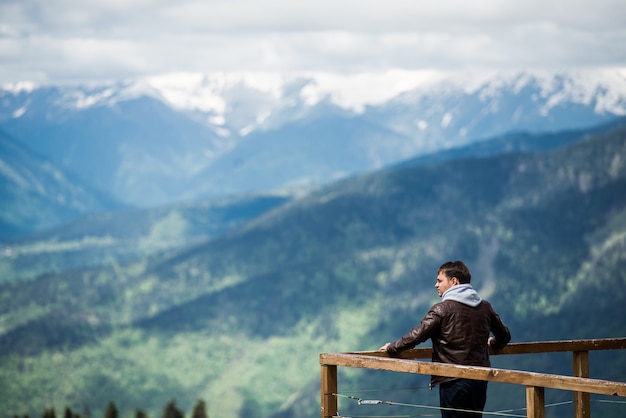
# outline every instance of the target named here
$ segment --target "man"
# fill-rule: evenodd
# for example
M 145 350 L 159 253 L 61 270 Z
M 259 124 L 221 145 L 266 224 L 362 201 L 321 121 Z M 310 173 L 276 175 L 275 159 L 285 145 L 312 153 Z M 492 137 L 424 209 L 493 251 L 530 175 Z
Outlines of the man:
M 488 348 L 501 349 L 511 340 L 509 330 L 489 303 L 481 298 L 471 285 L 471 273 L 462 261 L 451 261 L 443 264 L 439 269 L 435 286 L 442 301 L 433 306 L 419 324 L 400 339 L 392 343 L 387 343 L 379 349 L 387 352 L 394 357 L 400 352 L 414 347 L 430 338 L 432 342 L 432 361 L 465 365 L 490 367 Z M 481 418 L 486 400 L 487 382 L 474 380 L 436 376 L 431 376 L 431 386 L 439 385 L 441 413 L 443 418 Z

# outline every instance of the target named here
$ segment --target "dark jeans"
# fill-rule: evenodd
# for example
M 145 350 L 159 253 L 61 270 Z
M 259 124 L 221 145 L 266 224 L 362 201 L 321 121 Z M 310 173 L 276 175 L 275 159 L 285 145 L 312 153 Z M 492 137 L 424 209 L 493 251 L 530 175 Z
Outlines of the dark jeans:
M 442 418 L 480 418 L 486 402 L 487 381 L 481 381 L 465 379 L 458 379 L 441 384 L 439 388 L 440 400 L 440 406 L 443 408 L 449 408 L 465 410 L 478 411 L 478 412 L 455 411 L 443 409 L 441 410 Z

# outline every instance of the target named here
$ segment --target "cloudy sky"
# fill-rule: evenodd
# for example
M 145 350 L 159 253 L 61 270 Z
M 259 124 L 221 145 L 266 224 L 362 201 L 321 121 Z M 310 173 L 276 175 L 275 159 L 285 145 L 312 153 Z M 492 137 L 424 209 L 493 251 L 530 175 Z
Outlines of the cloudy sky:
M 67 83 L 111 80 L 174 72 L 299 72 L 358 73 L 383 72 L 393 69 L 409 70 L 504 69 L 559 69 L 597 67 L 626 67 L 626 0 L 430 0 L 105 0 L 0 0 L 0 84 L 28 80 L 40 83 Z

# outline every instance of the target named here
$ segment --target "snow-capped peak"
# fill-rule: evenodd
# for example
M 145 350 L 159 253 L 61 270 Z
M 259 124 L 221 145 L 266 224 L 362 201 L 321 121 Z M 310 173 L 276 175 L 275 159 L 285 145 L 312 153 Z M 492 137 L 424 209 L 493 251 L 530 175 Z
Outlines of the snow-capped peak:
M 149 77 L 139 81 L 155 90 L 165 101 L 175 108 L 189 111 L 214 112 L 221 115 L 226 111 L 227 103 L 223 96 L 226 91 L 240 87 L 244 87 L 262 92 L 276 99 L 280 99 L 283 85 L 282 77 L 277 74 L 238 74 L 216 73 L 207 74 L 199 73 L 173 73 Z
M 301 83 L 299 96 L 306 105 L 313 106 L 326 99 L 336 106 L 349 110 L 360 111 L 367 105 L 380 104 L 405 91 L 411 90 L 421 85 L 442 79 L 442 73 L 431 71 L 417 71 L 392 70 L 381 73 L 340 74 L 310 72 L 289 74 L 265 73 L 213 73 L 209 74 L 195 73 L 175 73 L 150 77 L 140 81 L 157 91 L 171 105 L 179 109 L 195 111 L 224 113 L 226 106 L 224 94 L 237 88 L 246 88 L 267 95 L 277 101 L 285 97 L 287 88 L 295 83 Z
M 574 70 L 566 71 L 524 71 L 465 73 L 446 78 L 445 82 L 468 94 L 478 94 L 484 102 L 496 98 L 504 92 L 508 91 L 517 94 L 526 87 L 532 86 L 538 89 L 537 93 L 544 103 L 542 111 L 547 112 L 552 108 L 564 103 L 569 102 L 588 105 L 595 101 L 595 112 L 600 113 L 613 113 L 617 115 L 626 115 L 626 68 L 607 68 L 603 69 Z M 431 86 L 439 90 L 442 86 Z

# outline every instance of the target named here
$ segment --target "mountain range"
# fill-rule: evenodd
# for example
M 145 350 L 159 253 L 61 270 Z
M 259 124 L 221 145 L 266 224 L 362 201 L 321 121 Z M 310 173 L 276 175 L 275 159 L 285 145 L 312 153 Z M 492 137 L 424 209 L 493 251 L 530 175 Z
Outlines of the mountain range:
M 527 72 L 463 74 L 397 73 L 333 77 L 326 74 L 175 74 L 96 85 L 37 86 L 26 82 L 3 86 L 0 90 L 0 130 L 15 143 L 69 177 L 79 180 L 84 188 L 95 192 L 122 206 L 149 207 L 234 194 L 302 190 L 400 162 L 410 158 L 460 146 L 514 132 L 543 133 L 590 127 L 626 114 L 626 78 L 623 68 L 569 72 Z M 0 155 L 4 164 L 14 171 L 12 160 Z M 14 181 L 4 175 L 2 181 Z
M 602 114 L 611 124 L 565 132 L 512 134 L 468 144 L 464 147 L 343 178 L 303 193 L 258 201 L 243 201 L 245 210 L 232 224 L 209 228 L 220 206 L 154 208 L 111 213 L 92 224 L 89 217 L 76 218 L 74 237 L 67 228 L 20 240 L 21 248 L 35 247 L 66 231 L 56 242 L 111 232 L 112 236 L 135 235 L 135 243 L 152 230 L 163 232 L 162 240 L 187 236 L 180 230 L 200 230 L 187 244 L 175 244 L 135 257 L 54 269 L 50 265 L 63 265 L 63 257 L 51 257 L 39 271 L 28 276 L 24 266 L 9 265 L 14 276 L 0 284 L 0 387 L 0 402 L 8 414 L 39 414 L 45 407 L 102 410 L 112 398 L 129 418 L 136 407 L 155 415 L 171 397 L 188 410 L 200 397 L 206 401 L 210 417 L 319 417 L 319 352 L 371 350 L 402 335 L 416 323 L 436 299 L 434 284 L 437 266 L 449 259 L 464 259 L 472 269 L 473 285 L 489 299 L 511 329 L 514 341 L 622 337 L 625 327 L 623 308 L 626 297 L 626 123 Z M 399 400 L 410 402 L 416 394 L 403 388 L 420 386 L 426 381 L 417 376 L 381 375 L 375 372 L 341 371 L 340 386 L 346 390 L 384 389 Z M 528 356 L 521 358 L 493 358 L 496 367 L 571 374 L 571 359 L 557 356 Z M 626 374 L 624 353 L 599 353 L 592 358 L 592 377 L 620 380 Z M 491 384 L 487 409 L 500 410 L 524 406 L 523 389 Z M 624 416 L 618 406 L 598 402 L 592 409 L 604 417 Z M 546 393 L 546 403 L 568 401 L 570 392 Z M 355 416 L 369 413 L 350 403 L 340 403 L 341 411 Z M 568 409 L 547 410 L 546 417 L 572 416 Z M 419 392 L 420 400 L 436 404 L 434 392 Z M 142 218 L 149 219 L 138 229 L 135 224 Z M 408 414 L 388 408 L 385 413 Z M 233 201 L 221 205 L 228 211 Z

